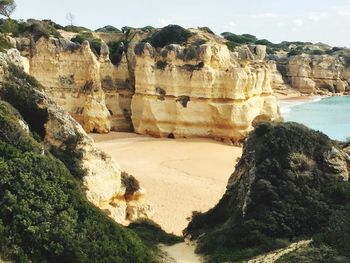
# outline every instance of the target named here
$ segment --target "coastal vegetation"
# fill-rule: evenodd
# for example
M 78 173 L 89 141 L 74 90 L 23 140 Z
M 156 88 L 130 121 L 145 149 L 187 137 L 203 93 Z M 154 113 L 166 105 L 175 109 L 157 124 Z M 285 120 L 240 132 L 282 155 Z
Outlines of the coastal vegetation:
M 36 80 L 25 73 L 14 65 L 10 64 L 8 70 L 9 75 L 0 90 L 0 194 L 1 198 L 0 207 L 0 255 L 3 260 L 9 260 L 15 262 L 156 262 L 159 252 L 157 246 L 158 242 L 171 243 L 181 241 L 177 237 L 167 234 L 157 225 L 149 221 L 145 222 L 137 222 L 127 228 L 116 223 L 87 200 L 81 188 L 81 175 L 75 158 L 81 158 L 78 153 L 74 156 L 76 138 L 73 138 L 71 143 L 67 143 L 66 151 L 48 151 L 42 140 L 45 135 L 44 125 L 48 117 L 45 107 L 41 108 L 37 105 L 44 102 L 38 94 L 41 87 Z M 139 185 L 136 179 L 129 175 L 125 175 L 124 183 L 129 194 L 139 189 Z M 29 129 L 24 128 L 28 125 Z
M 236 168 L 235 172 L 230 180 L 235 180 L 220 201 L 217 206 L 205 213 L 195 213 L 186 231 L 192 238 L 199 239 L 198 252 L 210 255 L 210 262 L 220 262 L 244 260 L 260 254 L 280 248 L 286 247 L 289 243 L 304 239 L 314 239 L 314 246 L 309 252 L 321 254 L 325 252 L 324 246 L 329 247 L 333 254 L 342 257 L 349 257 L 350 230 L 349 223 L 350 184 L 329 166 L 325 157 L 329 151 L 341 151 L 340 146 L 333 142 L 324 134 L 309 129 L 299 124 L 293 123 L 270 124 L 266 123 L 257 127 L 245 144 L 243 155 Z

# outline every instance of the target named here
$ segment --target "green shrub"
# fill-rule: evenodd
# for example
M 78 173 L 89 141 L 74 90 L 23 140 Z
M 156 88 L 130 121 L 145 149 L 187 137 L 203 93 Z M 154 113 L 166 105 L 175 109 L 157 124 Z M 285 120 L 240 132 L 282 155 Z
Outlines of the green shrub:
M 215 33 L 208 27 L 198 27 L 199 30 L 206 32 L 210 34 L 215 35 Z
M 322 50 L 313 50 L 309 53 L 312 55 L 322 55 L 326 54 L 326 52 Z
M 325 231 L 318 236 L 317 241 L 319 242 L 323 242 L 327 244 L 338 251 L 340 255 L 342 255 L 350 258 L 350 207 L 349 203 L 350 191 L 350 187 L 349 185 L 344 189 L 342 189 L 343 194 L 339 194 L 339 192 L 336 192 L 335 197 L 342 200 L 341 201 L 345 203 L 345 206 L 340 208 L 332 213 L 331 217 L 329 219 L 329 223 Z M 344 198 L 344 194 L 346 194 L 346 198 Z
M 345 62 L 346 67 L 350 67 L 350 56 L 347 56 L 343 57 L 343 58 Z
M 147 26 L 140 28 L 141 31 L 146 32 L 152 32 L 156 29 L 154 27 L 150 26 Z
M 126 51 L 128 47 L 128 42 L 124 40 L 122 41 L 108 42 L 109 52 L 110 59 L 113 64 L 115 65 L 119 65 L 122 59 L 122 56 L 125 51 L 126 53 Z
M 140 189 L 140 185 L 137 179 L 133 176 L 125 172 L 123 172 L 121 173 L 121 177 L 122 185 L 126 188 L 125 195 L 126 199 L 131 196 Z
M 2 259 L 18 262 L 110 262 L 154 262 L 151 249 L 147 248 L 134 232 L 115 223 L 86 200 L 75 181 L 63 164 L 46 152 L 42 153 L 42 146 L 23 131 L 19 125 L 17 116 L 7 104 L 0 102 L 0 194 L 1 198 L 0 207 L 0 252 Z
M 229 187 L 217 206 L 203 214 L 195 214 L 185 232 L 198 239 L 198 251 L 210 255 L 213 259 L 220 258 L 223 250 L 225 251 L 225 260 L 243 260 L 253 255 L 262 253 L 286 246 L 285 240 L 290 241 L 314 237 L 329 228 L 326 236 L 330 238 L 328 244 L 347 257 L 346 250 L 350 251 L 347 240 L 350 236 L 349 217 L 348 211 L 344 208 L 350 201 L 350 184 L 341 180 L 340 176 L 329 173 L 324 162 L 324 153 L 330 151 L 332 147 L 338 147 L 324 134 L 310 130 L 304 126 L 294 123 L 283 123 L 279 124 L 263 123 L 258 126 L 245 143 L 242 157 L 236 167 L 237 181 Z M 333 240 L 331 233 L 335 233 Z
M 8 102 L 18 110 L 25 120 L 29 125 L 30 129 L 35 132 L 43 138 L 45 137 L 45 129 L 44 125 L 47 121 L 48 117 L 48 114 L 46 109 L 39 108 L 38 105 L 43 98 L 40 94 L 35 91 L 35 88 L 40 89 L 40 84 L 32 77 L 28 75 L 22 70 L 16 66 L 10 63 L 8 71 L 9 70 L 10 77 L 8 81 L 4 83 L 0 89 L 0 97 L 1 97 Z
M 51 147 L 50 152 L 57 158 L 63 162 L 70 172 L 74 177 L 80 180 L 86 175 L 86 170 L 83 169 L 80 165 L 81 162 L 83 157 L 83 153 L 82 149 L 79 149 L 78 146 L 82 139 L 81 136 L 71 136 L 65 141 L 64 141 L 60 147 Z
M 229 32 L 225 32 L 221 34 L 224 38 L 234 43 L 239 44 L 245 44 L 254 43 L 258 40 L 257 39 L 255 36 L 248 34 L 237 35 L 233 33 Z
M 19 23 L 18 26 L 18 30 L 19 34 L 24 35 L 28 35 L 33 36 L 34 40 L 36 41 L 42 37 L 48 38 L 52 36 L 56 38 L 60 38 L 61 36 L 60 34 L 55 27 L 52 26 L 48 23 L 43 22 L 39 21 L 34 21 L 32 22 L 27 22 Z
M 79 33 L 87 32 L 91 32 L 91 30 L 87 28 L 80 26 L 69 25 L 64 27 L 63 26 L 63 30 L 70 32 Z
M 4 52 L 9 49 L 13 47 L 12 46 L 8 39 L 3 35 L 0 35 L 0 52 Z
M 19 33 L 19 24 L 16 20 L 10 19 L 0 19 L 0 31 L 1 33 L 12 34 L 13 37 L 18 37 Z
M 121 29 L 120 31 L 119 29 L 115 27 L 110 25 L 107 25 L 101 28 L 96 29 L 95 32 L 100 32 L 109 33 L 113 32 L 111 33 L 121 33 Z
M 301 263 L 299 262 L 308 263 L 330 263 L 330 262 L 334 263 L 339 262 L 339 263 L 343 262 L 344 263 L 349 261 L 344 258 L 339 256 L 338 255 L 337 251 L 327 246 L 322 245 L 318 247 L 313 245 L 305 248 L 297 249 L 296 251 L 286 254 L 276 261 L 276 263 Z
M 150 40 L 151 45 L 156 48 L 161 48 L 167 45 L 172 44 L 181 44 L 185 43 L 192 34 L 191 32 L 177 25 L 170 25 L 163 28 L 159 31 L 153 34 Z
M 85 41 L 88 41 L 91 49 L 96 56 L 98 56 L 100 55 L 101 47 L 101 40 L 93 37 L 93 34 L 90 32 L 82 32 L 71 39 L 72 42 L 81 44 Z
M 300 47 L 295 48 L 288 52 L 288 57 L 300 55 L 304 52 L 303 51 L 302 47 L 298 46 Z
M 238 45 L 233 42 L 229 41 L 225 43 L 227 44 L 226 45 L 228 49 L 232 52 L 234 52 L 236 47 L 238 47 L 236 46 Z
M 183 238 L 182 237 L 174 236 L 176 235 L 166 233 L 159 225 L 152 221 L 147 219 L 139 219 L 128 226 L 129 229 L 131 229 L 138 234 L 139 237 L 147 244 L 151 246 L 154 246 L 159 244 L 172 245 L 176 244 L 177 243 L 183 242 Z

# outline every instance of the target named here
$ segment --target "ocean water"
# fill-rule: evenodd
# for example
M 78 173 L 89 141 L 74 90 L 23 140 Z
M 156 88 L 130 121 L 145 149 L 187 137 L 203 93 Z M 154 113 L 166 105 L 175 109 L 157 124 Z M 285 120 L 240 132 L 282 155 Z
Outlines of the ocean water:
M 350 96 L 340 96 L 338 97 L 329 97 L 307 102 L 293 102 L 289 101 L 281 102 L 281 112 L 285 121 L 292 121 L 301 123 L 313 129 L 321 131 L 333 139 L 344 141 L 345 139 L 350 137 Z

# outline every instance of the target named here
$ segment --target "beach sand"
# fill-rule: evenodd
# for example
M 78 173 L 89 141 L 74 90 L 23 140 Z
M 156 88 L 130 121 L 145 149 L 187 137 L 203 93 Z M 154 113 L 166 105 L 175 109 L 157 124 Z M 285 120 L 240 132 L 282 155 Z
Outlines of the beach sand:
M 225 191 L 228 179 L 234 170 L 237 159 L 242 155 L 242 148 L 228 145 L 208 139 L 176 139 L 154 138 L 128 133 L 115 132 L 107 134 L 90 134 L 95 141 L 97 146 L 112 156 L 119 164 L 124 171 L 135 176 L 140 182 L 142 187 L 146 189 L 146 198 L 152 203 L 155 213 L 153 220 L 159 224 L 167 232 L 181 235 L 183 229 L 188 225 L 188 219 L 194 211 L 206 211 L 216 205 Z
M 326 96 L 311 95 L 309 96 L 292 96 L 280 97 L 279 100 L 280 106 L 280 110 L 282 114 L 287 112 L 291 110 L 289 109 L 294 106 L 310 102 L 320 100 Z

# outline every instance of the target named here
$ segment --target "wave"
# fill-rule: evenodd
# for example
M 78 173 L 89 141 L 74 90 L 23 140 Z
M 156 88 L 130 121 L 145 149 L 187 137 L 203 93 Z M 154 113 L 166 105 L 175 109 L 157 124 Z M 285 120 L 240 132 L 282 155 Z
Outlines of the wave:
M 303 104 L 312 103 L 318 102 L 326 98 L 328 98 L 328 95 L 327 97 L 323 96 L 315 96 L 317 97 L 307 98 L 306 96 L 305 100 L 294 100 L 292 99 L 288 100 L 288 99 L 280 101 L 280 110 L 282 114 L 287 113 L 291 111 L 293 107 L 298 106 Z

